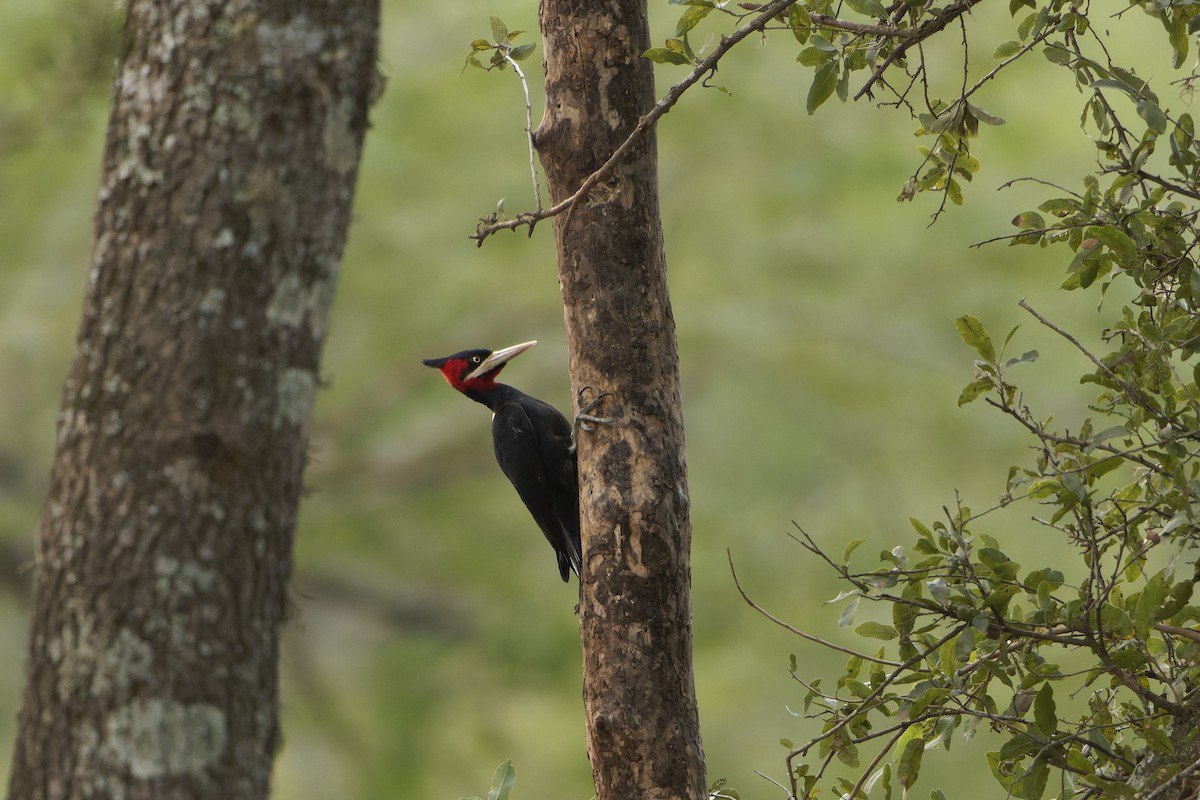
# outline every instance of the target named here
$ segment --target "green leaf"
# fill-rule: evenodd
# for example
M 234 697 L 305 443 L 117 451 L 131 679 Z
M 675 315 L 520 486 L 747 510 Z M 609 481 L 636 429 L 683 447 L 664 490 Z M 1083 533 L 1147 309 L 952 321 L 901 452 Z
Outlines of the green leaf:
M 1112 226 L 1106 225 L 1104 226 L 1093 226 L 1086 229 L 1085 236 L 1093 236 L 1098 239 L 1115 255 L 1119 262 L 1125 265 L 1134 264 L 1137 260 L 1137 250 L 1135 242 L 1127 234 Z
M 510 758 L 496 768 L 493 778 L 492 787 L 488 794 L 488 800 L 508 800 L 511 791 L 515 782 L 515 771 Z
M 1031 363 L 1037 360 L 1039 353 L 1037 350 L 1031 350 L 1023 353 L 1019 356 L 1008 359 L 1004 365 L 1005 369 L 1024 363 Z
M 1058 494 L 1063 487 L 1057 478 L 1045 478 L 1035 482 L 1028 487 L 1027 496 L 1032 499 L 1045 499 Z
M 1008 40 L 999 45 L 994 52 L 993 57 L 997 59 L 1005 59 L 1014 55 L 1022 49 L 1022 43 L 1016 40 Z
M 681 16 L 677 24 L 676 31 L 676 36 L 681 37 L 693 29 L 713 10 L 714 6 L 706 4 L 695 4 L 689 6 Z
M 976 552 L 981 563 L 989 568 L 1000 580 L 1014 580 L 1019 570 L 1019 564 L 1008 557 L 1004 552 L 992 547 L 983 547 Z
M 497 44 L 507 44 L 509 40 L 508 29 L 501 19 L 495 16 L 490 16 L 490 22 L 493 39 Z
M 491 49 L 492 43 L 485 39 L 474 39 L 470 44 L 472 51 L 479 52 Z
M 968 626 L 960 634 L 955 641 L 955 655 L 960 663 L 965 663 L 969 661 L 975 649 L 976 637 L 974 629 Z
M 515 61 L 521 61 L 528 57 L 534 50 L 537 45 L 532 42 L 515 47 L 512 48 L 509 54 Z
M 963 198 L 960 186 L 957 182 L 951 179 L 947 182 L 946 189 L 947 197 L 956 205 L 963 205 Z
M 1167 130 L 1167 117 L 1161 109 L 1158 104 L 1147 100 L 1142 100 L 1137 103 L 1137 112 L 1142 118 L 1150 129 L 1156 133 L 1161 135 Z
M 831 61 L 835 55 L 816 47 L 807 47 L 797 55 L 796 61 L 805 66 L 814 67 Z
M 1140 594 L 1134 613 L 1134 629 L 1143 640 L 1148 636 L 1154 623 L 1158 618 L 1157 612 L 1169 595 L 1170 589 L 1164 578 L 1164 573 L 1160 571 L 1150 578 Z
M 1190 22 L 1183 10 L 1175 10 L 1172 21 L 1168 24 L 1169 38 L 1173 51 L 1172 68 L 1179 69 L 1183 65 L 1187 58 L 1189 43 L 1189 34 Z
M 887 12 L 878 0 L 846 0 L 846 4 L 857 13 L 874 18 L 883 18 L 887 17 Z
M 1073 54 L 1068 50 L 1060 46 L 1049 46 L 1043 49 L 1043 54 L 1046 59 L 1052 63 L 1060 65 L 1068 65 L 1073 59 Z
M 1175 747 L 1165 732 L 1155 723 L 1151 721 L 1142 731 L 1143 736 L 1152 749 L 1158 752 L 1170 755 L 1175 754 Z
M 855 633 L 866 638 L 871 638 L 885 640 L 890 640 L 895 638 L 899 635 L 894 627 L 873 621 L 869 621 L 861 624 L 855 628 Z
M 1035 723 L 1042 732 L 1050 736 L 1056 732 L 1058 721 L 1052 685 L 1048 680 L 1043 685 L 1036 695 L 1034 702 L 1034 715 Z
M 911 516 L 908 519 L 911 527 L 924 539 L 931 541 L 933 540 L 933 535 L 931 530 L 923 522 Z
M 807 96 L 806 109 L 810 115 L 832 95 L 836 87 L 838 75 L 837 62 L 830 61 L 817 68 L 814 75 L 814 79 Z
M 845 628 L 852 624 L 861 596 L 855 592 L 839 617 L 838 627 Z
M 900 738 L 897 744 L 899 755 L 896 772 L 896 779 L 905 790 L 910 789 L 916 781 L 919 773 L 925 742 L 924 738 L 920 734 L 921 726 L 910 726 Z
M 847 544 L 843 551 L 842 562 L 844 564 L 848 563 L 850 556 L 857 547 L 864 543 L 865 540 L 860 538 L 850 540 Z
M 1035 758 L 1028 771 L 1012 784 L 1011 791 L 1014 796 L 1023 800 L 1041 800 L 1045 792 L 1049 775 L 1049 764 L 1042 758 Z
M 973 348 L 985 362 L 995 363 L 995 352 L 989 336 L 980 321 L 971 315 L 963 315 L 955 320 L 955 328 L 965 344 Z
M 964 387 L 960 393 L 957 402 L 959 408 L 977 399 L 991 389 L 994 385 L 992 381 L 988 379 L 976 379 Z
M 644 52 L 642 56 L 656 63 L 665 63 L 681 65 L 686 65 L 692 62 L 685 54 L 673 51 L 666 48 L 651 48 Z
M 1038 752 L 1044 745 L 1028 733 L 1019 732 L 1003 744 L 999 752 L 1000 760 L 1011 761 L 1023 758 Z
M 795 37 L 802 46 L 807 42 L 811 34 L 812 22 L 808 11 L 799 3 L 794 3 L 789 9 L 789 25 Z
M 1008 605 L 1011 601 L 1013 596 L 1020 590 L 1017 586 L 1005 585 L 994 589 L 987 596 L 983 604 L 984 608 L 992 610 L 1002 615 L 1007 612 Z

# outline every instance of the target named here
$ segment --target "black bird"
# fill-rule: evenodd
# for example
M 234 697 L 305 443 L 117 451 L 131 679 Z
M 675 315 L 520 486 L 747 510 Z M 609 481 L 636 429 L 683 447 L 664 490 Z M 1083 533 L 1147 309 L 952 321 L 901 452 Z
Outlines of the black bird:
M 496 459 L 554 550 L 562 579 L 568 582 L 570 571 L 579 576 L 582 564 L 579 519 L 577 467 L 571 425 L 561 413 L 551 406 L 495 379 L 508 361 L 537 343 L 530 341 L 494 351 L 483 349 L 466 350 L 442 358 L 424 359 L 422 364 L 439 369 L 450 385 L 471 399 L 488 407 L 493 413 L 492 431 Z

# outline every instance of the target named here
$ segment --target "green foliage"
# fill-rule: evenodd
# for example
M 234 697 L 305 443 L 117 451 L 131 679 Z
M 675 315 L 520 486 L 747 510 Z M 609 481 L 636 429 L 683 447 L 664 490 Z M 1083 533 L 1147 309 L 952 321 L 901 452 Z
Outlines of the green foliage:
M 513 42 L 525 32 L 520 30 L 510 31 L 500 18 L 493 15 L 490 19 L 492 39 L 477 38 L 470 42 L 470 51 L 465 60 L 463 70 L 470 66 L 489 71 L 493 69 L 503 70 L 507 65 L 524 60 L 533 52 L 535 46 L 533 42 L 515 46 Z M 486 66 L 480 61 L 478 54 L 489 51 L 492 53 Z
M 960 505 L 933 523 L 909 520 L 917 536 L 909 560 L 900 548 L 882 554 L 883 568 L 862 573 L 836 566 L 859 600 L 890 604 L 893 623 L 865 622 L 855 630 L 862 637 L 896 642 L 894 659 L 883 650 L 853 655 L 832 694 L 811 680 L 804 707 L 825 707 L 823 735 L 789 751 L 789 770 L 795 786 L 815 796 L 793 762 L 816 754 L 855 767 L 863 745 L 883 742 L 872 765 L 889 758 L 890 775 L 907 790 L 918 775 L 923 751 L 949 746 L 954 730 L 971 736 L 985 723 L 998 733 L 998 747 L 987 755 L 995 779 L 1013 797 L 1041 800 L 1052 780 L 1068 795 L 1124 797 L 1140 762 L 1157 753 L 1169 759 L 1189 732 L 1171 726 L 1200 685 L 1200 607 L 1191 604 L 1196 572 L 1194 549 L 1200 534 L 1196 517 L 1200 412 L 1195 375 L 1179 366 L 1193 355 L 1198 322 L 1191 309 L 1191 277 L 1197 270 L 1185 248 L 1163 270 L 1163 251 L 1138 244 L 1148 229 L 1195 237 L 1195 231 L 1179 229 L 1179 213 L 1162 220 L 1152 207 L 1132 198 L 1133 212 L 1083 220 L 1059 214 L 1076 249 L 1102 249 L 1132 285 L 1136 298 L 1107 333 L 1111 352 L 1098 356 L 1085 352 L 1093 368 L 1081 379 L 1100 388 L 1091 410 L 1106 419 L 1102 426 L 1090 415 L 1072 432 L 1040 419 L 1025 405 L 1010 370 L 1034 360 L 1036 351 L 1006 358 L 1014 328 L 998 350 L 981 321 L 967 314 L 954 321 L 959 337 L 976 353 L 975 377 L 960 394 L 959 405 L 980 398 L 1024 427 L 1034 441 L 1035 463 L 1011 467 L 998 508 L 1017 502 L 1034 503 L 1047 533 L 1071 542 L 1080 557 L 1074 565 L 1025 567 L 1006 554 L 1001 540 L 979 528 L 985 515 Z M 883 775 L 863 773 L 851 794 Z
M 511 759 L 507 759 L 497 767 L 493 776 L 492 785 L 487 795 L 487 800 L 509 800 L 511 791 L 516 782 L 515 771 Z M 460 800 L 484 800 L 476 795 L 475 797 L 464 798 Z
M 903 14 L 874 0 L 855 0 L 836 5 L 832 0 L 797 0 L 776 16 L 773 28 L 789 32 L 799 46 L 795 62 L 812 73 L 805 105 L 810 115 L 836 94 L 844 102 L 849 99 L 852 80 L 858 84 L 852 98 L 875 98 L 877 91 L 891 96 L 884 104 L 906 110 L 918 124 L 914 134 L 926 141 L 918 147 L 921 163 L 899 191 L 898 200 L 906 201 L 925 191 L 943 195 L 935 217 L 950 203 L 963 204 L 963 184 L 971 182 L 983 165 L 970 149 L 982 126 L 1002 126 L 1005 120 L 980 107 L 972 98 L 1003 71 L 1036 51 L 1052 65 L 1069 70 L 1078 88 L 1089 97 L 1083 115 L 1093 117 L 1101 137 L 1100 147 L 1111 160 L 1127 156 L 1135 161 L 1152 153 L 1155 139 L 1186 124 L 1170 117 L 1148 82 L 1129 68 L 1113 63 L 1103 37 L 1091 24 L 1088 8 L 1057 0 L 1012 0 L 1009 5 L 1014 36 L 993 49 L 993 64 L 975 75 L 967 59 L 968 13 L 978 0 L 957 0 L 945 6 L 928 3 L 905 3 Z M 686 0 L 673 37 L 643 55 L 658 63 L 694 66 L 698 60 L 688 37 L 715 10 L 738 24 L 778 9 L 755 3 L 741 3 L 735 8 L 702 0 Z M 1187 59 L 1190 35 L 1200 29 L 1200 2 L 1140 3 L 1143 12 L 1158 19 L 1166 32 L 1172 68 L 1179 69 Z M 960 74 L 943 85 L 934 83 L 935 77 L 955 74 L 953 69 L 927 63 L 922 43 L 947 30 L 958 30 L 963 42 Z M 1133 103 L 1145 132 L 1115 127 L 1108 93 L 1124 94 Z M 1112 138 L 1132 135 L 1139 146 L 1130 148 Z M 1091 259 L 1085 273 L 1095 270 L 1103 259 Z M 1185 141 L 1191 134 L 1190 118 L 1180 136 Z M 1190 93 L 1193 75 L 1182 82 Z M 1190 145 L 1176 143 L 1173 147 L 1186 151 Z
M 839 563 L 804 538 L 849 587 L 837 596 L 843 629 L 867 606 L 881 603 L 891 611 L 852 628 L 864 640 L 833 685 L 791 672 L 805 687 L 804 710 L 821 721 L 821 734 L 801 745 L 785 740 L 791 794 L 816 798 L 826 786 L 840 797 L 913 788 L 925 754 L 990 729 L 995 742 L 987 763 L 1005 793 L 1026 800 L 1048 796 L 1127 797 L 1156 786 L 1196 759 L 1187 755 L 1200 680 L 1200 607 L 1192 604 L 1200 529 L 1200 284 L 1200 151 L 1191 114 L 1174 110 L 1150 82 L 1116 59 L 1082 7 L 1055 0 L 1015 0 L 1009 5 L 1015 30 L 980 75 L 963 66 L 954 91 L 940 99 L 918 44 L 942 30 L 966 44 L 968 2 L 913 7 L 903 16 L 860 2 L 836 9 L 821 1 L 796 3 L 776 20 L 800 45 L 796 62 L 813 73 L 805 108 L 811 114 L 836 93 L 846 100 L 845 76 L 861 71 L 866 76 L 856 97 L 887 90 L 917 121 L 922 163 L 900 191 L 901 201 L 927 191 L 943 193 L 941 204 L 963 202 L 962 188 L 981 168 L 970 147 L 983 127 L 1004 122 L 974 103 L 975 92 L 1029 53 L 1040 53 L 1049 69 L 1065 69 L 1081 96 L 1081 125 L 1098 150 L 1099 164 L 1074 190 L 1049 183 L 1045 200 L 1014 218 L 1010 245 L 1066 246 L 1064 291 L 1093 291 L 1110 321 L 1096 345 L 1086 345 L 1023 301 L 1020 305 L 1052 335 L 1071 344 L 1087 368 L 1077 379 L 1097 393 L 1066 425 L 1032 410 L 1017 380 L 1039 351 L 1010 352 L 1018 328 L 995 340 L 975 316 L 962 315 L 953 326 L 974 355 L 974 374 L 958 395 L 959 407 L 982 401 L 1026 434 L 1033 458 L 1009 468 L 1003 493 L 992 507 L 977 513 L 958 501 L 937 521 L 910 520 L 916 540 L 880 553 L 880 568 L 852 572 L 849 545 Z M 1021 563 L 987 516 L 1016 505 L 1028 506 L 1046 534 L 1074 548 L 1071 563 Z M 1173 69 L 1186 62 L 1190 33 L 1200 27 L 1200 4 L 1142 5 L 1141 10 L 1161 21 Z M 1199 76 L 1194 72 L 1173 82 L 1188 93 Z M 857 777 L 828 777 L 835 762 Z

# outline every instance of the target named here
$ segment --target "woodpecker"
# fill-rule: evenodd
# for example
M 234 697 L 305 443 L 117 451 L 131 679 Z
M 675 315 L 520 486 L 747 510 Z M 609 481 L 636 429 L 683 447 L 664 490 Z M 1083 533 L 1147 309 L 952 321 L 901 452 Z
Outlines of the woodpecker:
M 560 412 L 553 407 L 511 386 L 496 382 L 496 377 L 511 359 L 535 345 L 535 340 L 497 350 L 477 349 L 462 351 L 449 356 L 422 360 L 424 365 L 438 369 L 451 386 L 469 398 L 488 407 L 493 413 L 492 430 L 495 456 L 501 469 L 510 481 L 555 552 L 559 571 L 565 583 L 572 571 L 579 577 L 582 564 L 580 534 L 577 469 L 572 426 Z M 602 421 L 581 413 L 581 420 Z

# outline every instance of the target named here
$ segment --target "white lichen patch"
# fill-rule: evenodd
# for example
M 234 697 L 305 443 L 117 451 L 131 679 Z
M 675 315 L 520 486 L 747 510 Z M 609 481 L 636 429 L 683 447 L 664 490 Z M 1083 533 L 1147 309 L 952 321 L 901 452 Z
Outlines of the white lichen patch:
M 210 703 L 184 704 L 164 699 L 152 698 L 135 701 L 114 710 L 106 720 L 103 748 L 108 759 L 127 767 L 135 778 L 142 779 L 194 775 L 211 766 L 223 754 L 227 741 L 226 715 Z
M 358 158 L 358 147 L 352 124 L 356 104 L 350 97 L 331 105 L 327 114 L 322 133 L 325 162 L 332 169 L 340 173 L 348 173 L 355 168 Z
M 310 413 L 317 385 L 316 377 L 310 369 L 288 368 L 280 375 L 277 391 L 277 404 L 273 427 L 277 429 L 286 424 L 303 425 Z
M 323 28 L 309 20 L 305 15 L 299 13 L 282 26 L 266 22 L 259 25 L 256 30 L 261 65 L 272 72 L 274 77 L 282 77 L 291 68 L 298 64 L 311 61 L 320 51 L 325 43 L 327 34 Z
M 182 561 L 168 556 L 160 555 L 155 560 L 156 590 L 165 597 L 191 597 L 197 594 L 210 592 L 216 583 L 217 573 L 213 570 L 191 561 Z
M 175 489 L 182 501 L 190 503 L 197 491 L 206 491 L 208 483 L 208 475 L 202 470 L 197 469 L 196 459 L 191 457 L 179 457 L 163 468 L 163 474 Z
M 227 296 L 225 289 L 218 287 L 213 287 L 208 290 L 200 302 L 198 308 L 201 313 L 215 315 L 221 313 Z
M 272 324 L 298 327 L 303 321 L 308 309 L 308 295 L 299 276 L 294 273 L 288 273 L 279 281 L 266 311 L 267 318 Z
M 323 269 L 321 275 L 307 284 L 295 273 L 288 273 L 279 281 L 266 310 L 266 317 L 271 324 L 280 325 L 296 328 L 307 323 L 314 338 L 322 338 L 329 309 L 332 302 L 336 275 L 336 267 Z
M 136 635 L 130 630 L 122 628 L 118 631 L 115 641 L 98 650 L 99 655 L 92 678 L 91 689 L 93 695 L 102 695 L 112 692 L 126 692 L 135 681 L 148 679 L 153 662 L 153 651 L 149 643 Z

